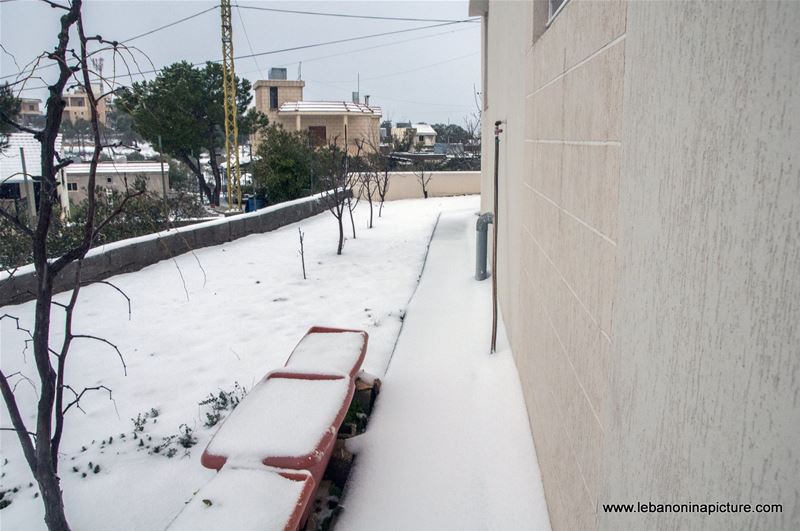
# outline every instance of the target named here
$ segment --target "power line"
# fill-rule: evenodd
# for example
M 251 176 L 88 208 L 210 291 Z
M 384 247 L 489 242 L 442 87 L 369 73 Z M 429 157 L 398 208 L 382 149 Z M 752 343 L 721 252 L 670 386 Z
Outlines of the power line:
M 118 42 L 121 44 L 126 44 L 133 41 L 160 31 L 170 28 L 179 24 L 195 18 L 218 8 L 220 6 L 216 5 L 209 8 L 170 23 Z M 51 63 L 46 65 L 42 65 L 34 68 L 30 71 L 30 75 L 34 72 L 54 67 L 58 63 Z M 0 76 L 0 79 L 6 79 L 19 76 L 25 72 L 22 70 L 14 74 Z
M 237 12 L 242 28 L 247 43 L 251 53 L 255 53 L 247 31 L 245 22 L 243 18 L 238 4 L 235 4 Z M 260 65 L 259 64 L 257 59 L 253 56 L 253 61 L 255 64 L 261 78 L 264 78 L 264 75 Z
M 363 51 L 368 51 L 384 47 L 410 42 L 417 42 L 421 40 L 427 39 L 443 35 L 467 31 L 474 28 L 465 28 L 458 30 L 450 30 L 417 37 L 373 45 L 368 47 L 358 48 L 342 52 L 309 58 L 302 59 L 303 63 L 326 59 Z M 280 64 L 275 66 L 287 66 L 296 64 L 301 61 L 297 61 L 293 62 Z
M 480 54 L 480 51 L 468 54 L 424 65 L 403 71 L 395 72 L 368 77 L 361 77 L 361 81 L 366 81 L 387 78 L 405 74 L 453 62 L 478 55 Z M 351 80 L 344 80 L 342 81 L 327 81 L 330 83 L 351 83 Z
M 119 42 L 126 44 L 132 41 L 152 34 L 165 29 L 169 28 L 197 17 L 214 10 L 220 7 L 217 5 L 212 6 L 212 7 L 191 15 L 154 29 L 138 35 L 129 38 Z
M 312 48 L 323 46 L 343 43 L 403 33 L 411 32 L 469 22 L 469 19 L 458 21 L 454 21 L 443 23 L 400 30 L 396 30 L 368 35 L 341 39 L 281 49 L 241 56 L 237 56 L 236 59 L 243 59 L 286 52 Z
M 263 7 L 259 6 L 246 6 L 237 4 L 237 8 L 272 12 L 292 14 L 297 14 L 319 16 L 360 19 L 398 21 L 415 22 L 449 22 L 453 23 L 458 22 L 479 22 L 481 18 L 474 18 L 463 21 L 459 21 L 450 19 L 434 19 L 420 18 L 398 17 L 380 16 L 358 15 L 339 13 L 304 11 Z
M 449 22 L 398 30 L 384 32 L 373 34 L 347 38 L 280 49 L 248 54 L 234 57 L 235 60 L 245 59 L 307 49 L 362 40 L 398 34 L 418 31 L 468 22 L 469 19 L 459 21 Z M 152 70 L 139 71 L 133 74 L 121 74 L 117 77 L 125 77 L 132 78 L 136 76 L 160 72 L 162 68 L 150 69 Z M 208 61 L 192 62 L 192 66 L 201 66 Z M 48 87 L 45 85 L 40 87 L 31 87 L 26 90 L 44 89 Z M 220 62 L 220 60 L 215 60 L 211 62 Z

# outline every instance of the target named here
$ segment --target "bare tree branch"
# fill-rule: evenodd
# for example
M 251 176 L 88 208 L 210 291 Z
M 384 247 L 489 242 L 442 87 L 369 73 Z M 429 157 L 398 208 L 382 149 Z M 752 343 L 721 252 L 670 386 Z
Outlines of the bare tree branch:
M 123 367 L 124 375 L 128 376 L 127 375 L 127 366 L 125 362 L 124 358 L 119 348 L 115 344 L 108 340 L 104 338 L 97 336 L 85 334 L 75 334 L 71 336 L 74 339 L 88 339 L 93 340 L 107 344 L 115 350 L 120 360 Z
M 90 392 L 103 390 L 108 392 L 109 398 L 113 403 L 114 401 L 111 389 L 104 385 L 100 385 L 83 388 L 79 394 L 71 387 L 65 384 L 64 388 L 70 391 L 75 395 L 75 399 L 68 403 L 66 405 L 62 411 L 62 414 L 66 414 L 69 409 L 73 406 L 76 406 L 81 412 L 86 413 L 80 406 L 80 401 L 85 393 Z

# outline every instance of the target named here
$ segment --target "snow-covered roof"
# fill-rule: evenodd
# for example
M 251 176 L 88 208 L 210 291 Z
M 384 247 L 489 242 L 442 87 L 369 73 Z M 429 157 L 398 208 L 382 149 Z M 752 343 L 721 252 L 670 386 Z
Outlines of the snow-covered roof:
M 424 123 L 416 123 L 411 126 L 416 130 L 416 134 L 419 136 L 434 136 L 438 133 L 428 124 Z
M 162 167 L 160 162 L 99 162 L 97 166 L 97 174 L 138 174 L 160 172 Z M 67 175 L 75 175 L 88 174 L 90 169 L 90 163 L 73 163 L 66 167 L 66 171 Z M 165 164 L 165 173 L 169 167 Z
M 41 172 L 41 145 L 31 133 L 13 133 L 6 136 L 9 145 L 0 153 L 0 183 L 4 184 L 24 182 L 24 178 L 22 174 L 22 160 L 20 156 L 20 148 L 23 149 L 28 176 L 39 177 Z M 57 152 L 61 153 L 62 135 L 60 134 L 56 138 L 55 147 Z
M 298 113 L 321 114 L 348 114 L 350 113 L 381 116 L 381 107 L 371 106 L 363 104 L 344 101 L 297 101 L 295 102 L 286 102 L 281 105 L 278 110 L 279 113 Z

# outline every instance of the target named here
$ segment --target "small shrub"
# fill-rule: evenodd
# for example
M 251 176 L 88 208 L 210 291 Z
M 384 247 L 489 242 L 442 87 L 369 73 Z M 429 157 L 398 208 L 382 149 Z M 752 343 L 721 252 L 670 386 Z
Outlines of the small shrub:
M 234 382 L 234 386 L 232 390 L 228 391 L 222 390 L 217 394 L 210 393 L 206 398 L 199 402 L 199 406 L 206 406 L 211 410 L 205 412 L 206 418 L 204 426 L 209 428 L 215 426 L 223 418 L 225 413 L 236 408 L 246 394 L 246 389 L 241 386 L 238 382 Z

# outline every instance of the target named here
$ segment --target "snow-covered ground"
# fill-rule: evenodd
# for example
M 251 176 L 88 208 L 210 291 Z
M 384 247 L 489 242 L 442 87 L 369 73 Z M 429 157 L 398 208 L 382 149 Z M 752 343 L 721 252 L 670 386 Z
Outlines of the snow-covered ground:
M 109 279 L 132 298 L 131 320 L 125 300 L 107 285 L 84 287 L 75 316 L 75 333 L 98 335 L 116 343 L 126 358 L 127 377 L 114 350 L 100 343 L 77 339 L 71 351 L 67 378 L 74 388 L 103 384 L 113 389 L 113 400 L 99 392 L 82 400 L 84 412 L 70 411 L 61 450 L 60 470 L 68 519 L 75 530 L 162 530 L 214 473 L 200 466 L 200 454 L 217 428 L 204 426 L 211 406 L 198 404 L 211 393 L 236 390 L 236 383 L 249 389 L 269 370 L 282 366 L 294 345 L 312 324 L 365 329 L 371 334 L 364 370 L 385 377 L 385 385 L 367 433 L 353 441 L 360 451 L 340 529 L 546 529 L 548 521 L 515 368 L 507 349 L 490 358 L 487 353 L 488 283 L 471 282 L 476 196 L 391 202 L 373 230 L 365 230 L 367 209 L 362 203 L 356 213 L 358 240 L 347 240 L 343 256 L 335 256 L 337 226 L 328 212 L 267 234 L 253 235 Z M 0 433 L 0 487 L 11 504 L 0 511 L 1 529 L 44 529 L 42 507 L 14 433 Z M 31 354 L 22 354 L 24 337 L 8 319 L 0 322 L 0 362 L 6 374 L 19 371 L 36 378 Z M 408 303 L 417 283 L 433 227 L 442 213 L 421 286 L 413 299 L 396 354 L 392 353 Z M 30 424 L 36 396 L 31 385 L 21 381 L 16 390 Z M 19 316 L 23 326 L 31 327 L 33 303 L 1 308 L 0 312 Z M 304 230 L 308 281 L 302 279 L 297 228 Z M 60 310 L 54 309 L 54 339 L 59 340 Z M 179 442 L 195 436 L 197 444 L 187 451 Z M 0 425 L 10 425 L 3 406 Z
M 380 376 L 385 371 L 410 295 L 415 287 L 438 212 L 455 208 L 479 208 L 476 197 L 391 202 L 371 230 L 365 229 L 368 209 L 363 203 L 356 212 L 357 240 L 347 239 L 342 257 L 335 254 L 338 230 L 334 218 L 327 212 L 270 233 L 249 236 L 221 246 L 206 248 L 143 269 L 109 279 L 132 298 L 132 316 L 129 321 L 126 301 L 110 287 L 96 284 L 83 289 L 75 316 L 75 332 L 102 336 L 117 344 L 125 357 L 129 373 L 125 377 L 119 358 L 110 347 L 87 339 L 73 343 L 67 377 L 74 388 L 102 383 L 113 389 L 113 403 L 102 393 L 94 393 L 82 401 L 86 414 L 71 409 L 64 435 L 60 468 L 68 518 L 75 529 L 90 530 L 163 529 L 193 493 L 214 474 L 199 465 L 200 454 L 216 428 L 204 428 L 208 407 L 197 404 L 211 393 L 232 390 L 236 381 L 249 390 L 267 371 L 282 366 L 295 344 L 312 324 L 366 329 L 370 334 L 369 351 L 363 368 Z M 44 529 L 43 513 L 14 433 L 1 431 L 0 490 L 20 489 L 5 496 L 13 503 L 0 511 L 2 529 Z M 7 375 L 21 370 L 35 380 L 33 357 L 22 354 L 24 337 L 8 319 L 0 321 L 0 362 Z M 163 437 L 178 434 L 182 423 L 192 429 L 199 442 L 185 458 L 182 446 L 173 458 L 150 454 L 137 444 L 143 438 L 148 445 L 161 443 Z M 20 316 L 23 326 L 31 327 L 33 303 L 1 308 L 0 312 Z M 16 390 L 31 423 L 35 392 L 25 381 Z M 133 419 L 153 408 L 160 413 L 132 440 Z M 308 280 L 303 281 L 299 255 L 298 226 L 303 230 Z M 59 339 L 60 310 L 55 307 L 53 333 Z M 10 426 L 4 405 L 0 413 L 2 427 Z M 60 294 L 57 299 L 65 303 L 68 294 Z
M 491 281 L 474 281 L 475 209 L 443 212 L 431 244 L 428 259 L 418 288 L 408 308 L 405 323 L 366 432 L 347 443 L 358 455 L 343 501 L 344 509 L 336 528 L 349 531 L 519 530 L 544 531 L 550 529 L 545 499 L 517 372 L 505 337 L 499 337 L 497 354 L 489 355 L 491 319 Z

